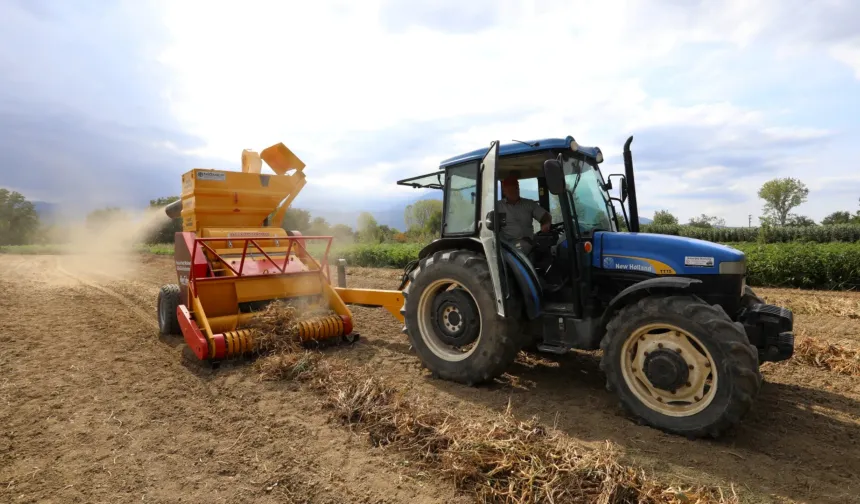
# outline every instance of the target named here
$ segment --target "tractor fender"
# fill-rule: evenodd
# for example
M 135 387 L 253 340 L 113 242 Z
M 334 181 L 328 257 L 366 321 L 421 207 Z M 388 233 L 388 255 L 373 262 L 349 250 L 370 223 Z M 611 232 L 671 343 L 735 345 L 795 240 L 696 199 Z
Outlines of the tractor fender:
M 442 250 L 469 250 L 478 253 L 483 254 L 483 245 L 479 239 L 471 237 L 457 237 L 453 238 L 441 238 L 433 241 L 421 249 L 418 255 L 419 260 L 431 255 Z
M 504 261 L 509 274 L 514 278 L 521 294 L 526 314 L 529 320 L 533 320 L 539 316 L 541 312 L 541 289 L 536 272 L 530 262 L 520 251 L 506 243 L 502 242 Z
M 530 263 L 521 252 L 506 243 L 502 242 L 504 262 L 507 267 L 508 274 L 514 278 L 521 294 L 527 316 L 531 321 L 541 314 L 541 291 L 536 272 Z M 484 255 L 483 245 L 479 239 L 471 237 L 458 237 L 456 238 L 443 238 L 435 240 L 423 248 L 419 253 L 418 258 L 421 259 L 441 250 L 468 250 Z
M 684 277 L 675 276 L 671 277 L 659 277 L 647 279 L 636 283 L 626 288 L 616 295 L 609 303 L 603 314 L 599 328 L 602 332 L 616 312 L 626 305 L 637 302 L 651 294 L 658 292 L 665 292 L 678 291 L 689 289 L 691 285 L 702 283 L 701 280 Z

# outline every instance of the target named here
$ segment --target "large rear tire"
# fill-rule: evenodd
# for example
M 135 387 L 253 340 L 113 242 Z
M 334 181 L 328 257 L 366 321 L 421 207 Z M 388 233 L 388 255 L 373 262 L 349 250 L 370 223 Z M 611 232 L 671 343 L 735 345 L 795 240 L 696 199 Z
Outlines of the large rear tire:
M 695 438 L 708 436 L 717 438 L 742 420 L 760 389 L 762 379 L 758 366 L 757 351 L 749 342 L 741 325 L 733 322 L 721 307 L 709 305 L 695 296 L 674 295 L 649 297 L 622 308 L 608 325 L 606 335 L 601 343 L 603 354 L 601 365 L 607 379 L 607 389 L 617 393 L 624 408 L 643 423 L 669 433 Z
M 177 309 L 180 303 L 180 290 L 178 285 L 174 284 L 168 284 L 161 287 L 158 296 L 158 323 L 160 334 L 165 335 L 178 335 L 181 331 L 178 320 Z
M 439 251 L 421 260 L 418 266 L 409 273 L 409 282 L 403 291 L 405 330 L 423 365 L 439 378 L 470 385 L 487 382 L 501 375 L 515 359 L 520 347 L 518 342 L 519 314 L 515 311 L 508 320 L 497 314 L 494 290 L 489 268 L 485 257 L 470 251 Z

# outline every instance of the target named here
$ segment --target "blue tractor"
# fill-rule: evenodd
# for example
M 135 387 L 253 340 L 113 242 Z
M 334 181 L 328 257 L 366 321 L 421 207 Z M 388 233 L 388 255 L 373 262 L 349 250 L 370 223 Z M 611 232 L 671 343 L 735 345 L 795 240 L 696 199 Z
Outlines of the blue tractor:
M 442 235 L 424 248 L 403 274 L 404 330 L 422 363 L 437 377 L 470 385 L 490 381 L 505 372 L 520 350 L 561 354 L 573 349 L 602 350 L 601 365 L 610 391 L 617 393 L 624 408 L 641 422 L 667 432 L 690 437 L 716 437 L 740 421 L 748 411 L 761 386 L 760 363 L 790 359 L 794 345 L 792 312 L 785 308 L 767 304 L 746 285 L 745 254 L 727 246 L 689 238 L 640 232 L 630 145 L 632 136 L 623 147 L 625 173 L 603 178 L 599 166 L 604 159 L 600 148 L 581 146 L 571 137 L 502 144 L 498 143 L 442 161 L 439 171 L 398 181 L 400 185 L 443 191 Z M 515 179 L 527 198 L 512 203 L 501 198 L 501 181 Z M 533 234 L 522 239 L 509 231 L 512 226 L 522 235 L 522 218 L 514 213 L 535 215 Z M 618 196 L 610 196 L 613 178 L 618 176 Z M 622 216 L 617 215 L 614 201 L 620 205 Z M 622 220 L 629 231 L 620 231 Z

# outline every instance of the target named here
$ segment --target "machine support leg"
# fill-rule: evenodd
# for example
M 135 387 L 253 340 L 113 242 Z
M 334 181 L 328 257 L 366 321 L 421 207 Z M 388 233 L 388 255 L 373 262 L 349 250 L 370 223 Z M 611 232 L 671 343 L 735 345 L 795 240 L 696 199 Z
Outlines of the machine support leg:
M 342 288 L 346 288 L 346 276 L 345 271 L 346 259 L 338 259 L 337 270 L 337 283 L 338 287 Z

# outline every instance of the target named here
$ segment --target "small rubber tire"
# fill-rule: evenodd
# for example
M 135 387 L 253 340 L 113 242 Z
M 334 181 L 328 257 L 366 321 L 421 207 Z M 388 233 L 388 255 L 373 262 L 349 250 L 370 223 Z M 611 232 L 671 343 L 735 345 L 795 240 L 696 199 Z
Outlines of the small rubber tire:
M 606 376 L 608 390 L 617 394 L 624 409 L 645 424 L 671 434 L 681 435 L 692 439 L 706 437 L 717 438 L 740 422 L 750 409 L 761 387 L 762 379 L 759 368 L 756 348 L 750 344 L 741 324 L 733 322 L 720 306 L 708 304 L 698 297 L 686 295 L 666 295 L 647 297 L 620 310 L 607 326 L 607 332 L 601 342 L 603 353 L 600 367 Z M 673 416 L 664 414 L 643 403 L 630 389 L 622 373 L 623 362 L 621 353 L 626 339 L 639 327 L 653 323 L 671 324 L 692 334 L 704 345 L 713 358 L 718 374 L 717 386 L 710 404 L 701 411 L 689 416 Z
M 757 295 L 750 286 L 744 286 L 744 292 L 741 299 L 741 308 L 747 308 L 756 304 L 766 304 L 766 301 Z
M 178 319 L 177 310 L 180 303 L 180 290 L 178 284 L 168 284 L 161 287 L 158 296 L 158 322 L 159 330 L 161 335 L 177 335 L 181 333 Z
M 403 313 L 405 321 L 404 331 L 408 336 L 412 346 L 424 366 L 436 377 L 471 386 L 491 381 L 505 372 L 515 359 L 521 346 L 517 330 L 519 326 L 518 315 L 512 314 L 511 319 L 498 316 L 492 279 L 485 256 L 466 250 L 449 250 L 437 252 L 421 260 L 418 266 L 409 272 L 409 282 L 403 291 L 404 303 Z M 427 339 L 430 335 L 422 334 L 419 323 L 421 300 L 427 288 L 443 280 L 455 282 L 467 290 L 477 307 L 480 319 L 480 332 L 474 348 L 467 357 L 457 360 L 443 358 L 434 351 Z M 431 323 L 424 327 L 432 327 Z

